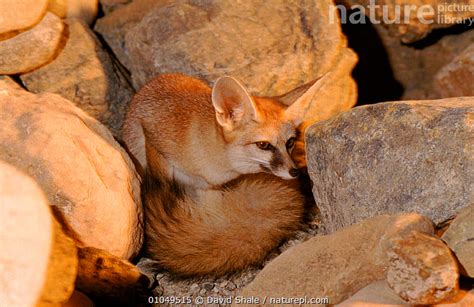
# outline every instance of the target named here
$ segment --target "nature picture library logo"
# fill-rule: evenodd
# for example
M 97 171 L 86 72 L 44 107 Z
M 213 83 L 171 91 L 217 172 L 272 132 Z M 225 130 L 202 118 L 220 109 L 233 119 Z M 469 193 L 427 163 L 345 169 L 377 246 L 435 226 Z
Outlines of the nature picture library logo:
M 366 24 L 368 18 L 372 24 L 408 24 L 416 19 L 423 24 L 465 24 L 471 26 L 474 22 L 474 1 L 469 0 L 467 4 L 460 1 L 455 2 L 453 1 L 440 4 L 426 4 L 422 5 L 406 4 L 402 5 L 396 4 L 380 4 L 381 1 L 371 0 L 367 5 L 361 5 L 357 4 L 349 7 L 342 5 L 332 6 L 329 13 L 331 24 L 337 21 L 336 17 L 338 13 L 342 24 Z

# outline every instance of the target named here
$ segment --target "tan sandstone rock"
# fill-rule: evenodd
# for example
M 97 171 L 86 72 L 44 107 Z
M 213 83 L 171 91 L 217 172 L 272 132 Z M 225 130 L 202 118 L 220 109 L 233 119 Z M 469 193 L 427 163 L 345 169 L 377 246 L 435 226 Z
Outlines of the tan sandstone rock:
M 45 64 L 53 59 L 60 45 L 63 29 L 62 21 L 55 15 L 51 13 L 47 13 L 39 24 L 30 29 L 8 39 L 0 41 L 0 74 L 15 74 L 27 72 L 39 67 Z
M 355 54 L 349 48 L 335 16 L 334 23 L 330 23 L 329 13 L 333 1 L 282 1 L 260 1 L 228 1 L 204 2 L 184 1 L 168 4 L 167 0 L 154 6 L 147 2 L 133 2 L 114 11 L 98 21 L 96 30 L 101 33 L 127 68 L 131 71 L 134 86 L 138 89 L 157 74 L 167 72 L 179 72 L 199 77 L 210 83 L 221 75 L 231 75 L 240 79 L 252 93 L 270 96 L 282 94 L 296 87 L 311 81 L 328 73 L 328 79 L 307 116 L 306 120 L 311 121 L 321 120 L 352 107 L 356 100 L 356 88 L 350 74 L 357 60 Z
M 96 21 L 95 30 L 102 35 L 121 63 L 130 71 L 132 66 L 130 59 L 130 55 L 125 42 L 125 35 L 148 13 L 156 6 L 163 6 L 172 2 L 172 0 L 159 1 L 151 0 L 135 0 L 126 5 L 122 5 L 116 8 L 117 9 Z M 122 0 L 109 0 L 105 1 L 101 1 L 102 5 L 106 10 L 115 3 Z
M 373 218 L 347 228 L 328 236 L 318 236 L 291 248 L 269 263 L 257 276 L 254 281 L 243 290 L 242 296 L 247 297 L 255 296 L 260 298 L 266 297 L 329 297 L 329 304 L 337 304 L 348 298 L 354 293 L 375 281 L 384 279 L 388 265 L 387 252 L 390 246 L 390 239 L 409 232 L 415 230 L 432 234 L 434 230 L 430 220 L 417 214 L 401 214 L 392 216 L 384 215 Z M 268 305 L 273 304 L 267 300 Z
M 59 223 L 53 217 L 47 200 L 40 188 L 32 179 L 22 173 L 12 166 L 0 161 L 0 246 L 0 301 L 2 306 L 55 306 L 68 300 L 74 290 L 78 261 L 76 248 L 73 241 L 64 234 Z
M 62 51 L 54 61 L 30 73 L 22 75 L 21 78 L 28 90 L 36 93 L 43 92 L 56 93 L 73 102 L 82 109 L 109 127 L 116 137 L 120 137 L 121 127 L 127 104 L 131 99 L 133 90 L 118 68 L 92 32 L 84 23 L 77 19 L 71 19 L 66 21 L 69 33 L 67 42 Z
M 455 296 L 459 290 L 458 280 L 459 278 L 459 272 L 456 260 L 447 246 L 439 238 L 415 231 L 410 233 L 393 239 L 388 253 L 390 265 L 387 274 L 387 281 L 389 285 L 398 295 L 411 304 L 418 305 L 430 305 L 439 303 Z
M 444 234 L 442 238 L 453 251 L 461 264 L 464 270 L 463 272 L 472 278 L 474 278 L 474 203 L 460 212 L 450 225 L 448 229 Z
M 40 21 L 46 12 L 48 5 L 48 0 L 4 0 L 0 2 L 0 39 L 8 32 L 25 29 L 33 26 Z
M 69 19 L 73 18 L 77 18 L 82 20 L 88 24 L 90 24 L 94 21 L 98 11 L 98 0 L 50 0 L 48 10 L 54 13 L 58 16 L 64 19 L 68 18 Z
M 35 95 L 19 89 L 7 81 L 0 80 L 0 159 L 12 164 L 35 179 L 45 193 L 57 216 L 69 232 L 79 243 L 103 249 L 119 257 L 129 258 L 137 253 L 142 243 L 141 212 L 139 182 L 132 163 L 126 154 L 105 127 L 63 98 L 54 94 L 43 94 Z
M 436 223 L 441 223 L 457 213 L 460 209 L 473 203 L 474 199 L 474 124 L 474 98 L 467 97 L 428 101 L 412 101 L 392 102 L 360 107 L 337 116 L 327 121 L 315 124 L 306 131 L 306 148 L 309 174 L 313 183 L 313 192 L 321 213 L 323 223 L 329 233 L 376 215 L 401 212 L 417 212 L 430 218 Z

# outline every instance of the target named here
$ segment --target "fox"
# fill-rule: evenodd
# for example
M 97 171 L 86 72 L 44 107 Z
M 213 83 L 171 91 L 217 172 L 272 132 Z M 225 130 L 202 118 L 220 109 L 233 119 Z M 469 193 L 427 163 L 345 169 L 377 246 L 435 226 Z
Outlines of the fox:
M 296 179 L 300 172 L 292 157 L 299 137 L 299 128 L 314 96 L 320 88 L 318 79 L 283 95 L 274 97 L 251 96 L 246 88 L 235 78 L 228 76 L 218 77 L 212 88 L 201 80 L 181 74 L 160 74 L 149 82 L 136 93 L 128 107 L 123 126 L 123 140 L 127 149 L 133 157 L 142 175 L 142 191 L 145 221 L 145 255 L 157 261 L 163 268 L 180 276 L 213 275 L 224 275 L 263 262 L 266 256 L 280 244 L 301 228 L 305 207 L 305 198 Z

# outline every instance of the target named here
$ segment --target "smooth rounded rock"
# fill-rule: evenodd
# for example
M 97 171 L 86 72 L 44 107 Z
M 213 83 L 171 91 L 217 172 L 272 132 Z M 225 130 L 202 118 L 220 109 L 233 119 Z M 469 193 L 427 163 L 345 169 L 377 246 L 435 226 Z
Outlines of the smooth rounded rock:
M 11 82 L 0 80 L 0 158 L 34 178 L 45 193 L 56 215 L 70 235 L 74 237 L 78 244 L 101 248 L 120 258 L 129 258 L 135 256 L 142 245 L 142 211 L 140 197 L 139 181 L 131 160 L 104 126 L 75 106 L 69 101 L 54 94 L 43 94 L 35 95 L 11 85 Z
M 64 27 L 62 22 L 59 17 L 51 13 L 47 13 L 38 25 L 32 28 L 6 40 L 0 41 L 0 74 L 15 74 L 27 72 L 39 67 L 45 64 L 53 59 L 60 44 Z

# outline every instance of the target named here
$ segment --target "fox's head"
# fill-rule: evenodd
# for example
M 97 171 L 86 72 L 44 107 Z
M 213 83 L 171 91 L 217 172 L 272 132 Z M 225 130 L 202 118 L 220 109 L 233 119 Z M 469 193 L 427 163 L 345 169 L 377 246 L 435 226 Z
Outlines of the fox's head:
M 298 131 L 298 126 L 302 123 L 304 115 L 314 95 L 320 87 L 320 80 L 302 87 L 282 96 L 269 98 L 250 96 L 241 83 L 231 77 L 221 77 L 215 83 L 212 92 L 212 101 L 216 114 L 217 123 L 221 126 L 229 160 L 236 171 L 242 174 L 257 173 L 262 171 L 273 174 L 284 179 L 292 179 L 298 176 L 298 171 L 291 157 Z M 293 100 L 291 104 L 287 100 Z

